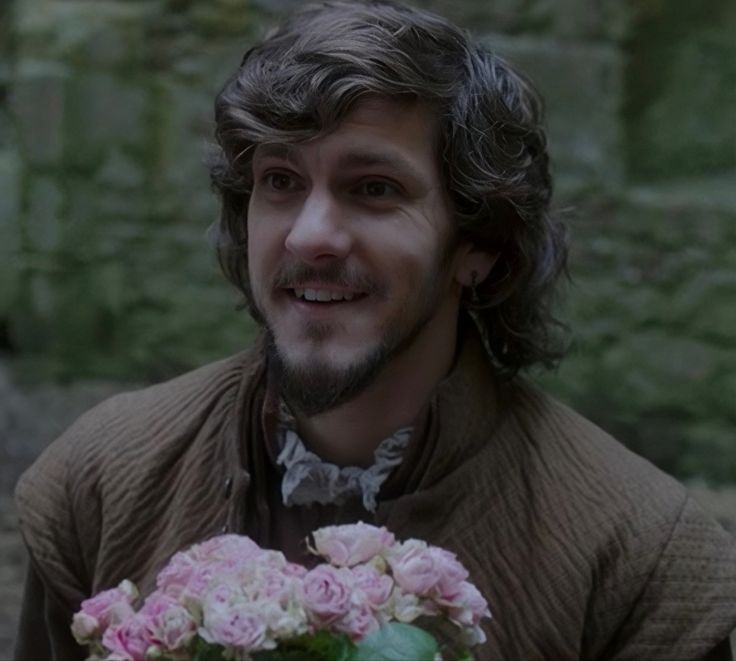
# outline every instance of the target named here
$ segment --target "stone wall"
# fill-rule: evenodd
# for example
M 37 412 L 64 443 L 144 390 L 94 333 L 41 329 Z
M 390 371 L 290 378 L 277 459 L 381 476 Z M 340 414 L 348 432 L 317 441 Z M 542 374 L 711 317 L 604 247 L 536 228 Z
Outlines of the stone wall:
M 217 212 L 204 165 L 211 134 L 211 98 L 274 12 L 289 9 L 296 1 L 188 0 L 16 0 L 0 9 L 2 61 L 0 83 L 0 352 L 17 379 L 64 381 L 94 378 L 152 381 L 243 347 L 253 329 L 219 274 L 205 235 Z M 572 225 L 572 282 L 565 311 L 573 330 L 572 353 L 560 371 L 541 380 L 566 400 L 671 471 L 736 482 L 736 452 L 733 448 L 736 348 L 734 337 L 736 164 L 734 7 L 728 0 L 621 3 L 614 0 L 498 0 L 494 2 L 427 0 L 419 3 L 445 13 L 477 31 L 490 44 L 531 74 L 546 96 L 559 206 Z

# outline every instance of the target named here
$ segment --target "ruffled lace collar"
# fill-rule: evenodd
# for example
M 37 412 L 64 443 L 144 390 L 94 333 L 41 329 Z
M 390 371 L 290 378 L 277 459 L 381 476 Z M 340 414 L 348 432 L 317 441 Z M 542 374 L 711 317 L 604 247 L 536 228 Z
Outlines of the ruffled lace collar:
M 412 427 L 403 427 L 381 442 L 374 452 L 374 464 L 365 469 L 355 466 L 341 467 L 324 461 L 317 455 L 308 450 L 290 423 L 294 420 L 282 402 L 278 435 L 279 453 L 275 462 L 284 469 L 281 486 L 284 505 L 341 504 L 350 498 L 360 498 L 365 509 L 374 513 L 377 506 L 377 495 L 382 485 L 394 469 L 401 464 L 404 452 L 411 438 Z

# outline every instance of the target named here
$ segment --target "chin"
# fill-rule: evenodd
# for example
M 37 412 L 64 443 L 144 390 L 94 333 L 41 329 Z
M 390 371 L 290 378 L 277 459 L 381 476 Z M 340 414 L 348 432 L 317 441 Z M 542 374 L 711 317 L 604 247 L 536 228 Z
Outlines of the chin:
M 338 373 L 350 370 L 366 361 L 373 354 L 373 350 L 366 350 L 366 346 L 356 347 L 340 346 L 330 342 L 322 342 L 302 341 L 295 348 L 294 343 L 285 345 L 277 342 L 276 347 L 279 355 L 284 364 L 291 369 L 304 370 L 314 369 L 324 372 L 331 371 Z
M 326 346 L 315 347 L 314 343 L 301 343 L 299 349 L 288 343 L 289 349 L 284 351 L 284 345 L 277 341 L 271 344 L 271 355 L 279 375 L 281 392 L 291 407 L 309 416 L 320 414 L 351 400 L 365 390 L 377 377 L 387 360 L 385 349 L 380 346 L 354 348 Z

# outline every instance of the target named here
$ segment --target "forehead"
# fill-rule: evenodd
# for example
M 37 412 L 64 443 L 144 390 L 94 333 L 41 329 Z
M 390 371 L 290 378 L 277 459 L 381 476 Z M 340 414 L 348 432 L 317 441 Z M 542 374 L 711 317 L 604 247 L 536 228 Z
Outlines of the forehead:
M 330 131 L 303 142 L 293 143 L 269 143 L 258 145 L 255 151 L 255 160 L 272 157 L 291 160 L 302 165 L 334 165 L 344 168 L 376 165 L 389 168 L 414 170 L 415 174 L 436 176 L 438 168 L 437 160 L 438 122 L 435 111 L 427 104 L 419 102 L 397 101 L 380 97 L 367 97 L 356 102 L 340 122 Z

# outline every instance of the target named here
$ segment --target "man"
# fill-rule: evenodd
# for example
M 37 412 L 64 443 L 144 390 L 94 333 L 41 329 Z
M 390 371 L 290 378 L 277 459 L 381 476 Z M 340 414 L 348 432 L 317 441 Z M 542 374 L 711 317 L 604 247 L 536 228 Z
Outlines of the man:
M 247 534 L 264 546 L 281 549 L 293 560 L 306 561 L 302 538 L 317 526 L 362 520 L 385 525 L 400 537 L 419 537 L 455 550 L 490 603 L 493 615 L 479 659 L 551 659 L 731 659 L 728 637 L 736 624 L 736 551 L 733 540 L 697 508 L 680 485 L 517 376 L 518 370 L 556 358 L 550 299 L 565 262 L 564 230 L 548 211 L 551 189 L 539 99 L 525 79 L 441 18 L 387 2 L 328 2 L 302 10 L 248 53 L 216 102 L 217 138 L 222 150 L 211 174 L 223 200 L 217 247 L 225 272 L 243 291 L 252 314 L 264 329 L 263 340 L 247 352 L 143 391 L 114 397 L 81 418 L 23 477 L 16 491 L 22 528 L 32 558 L 17 658 L 84 658 L 69 635 L 69 619 L 82 599 L 127 577 L 150 591 L 157 571 L 176 550 L 226 530 Z

